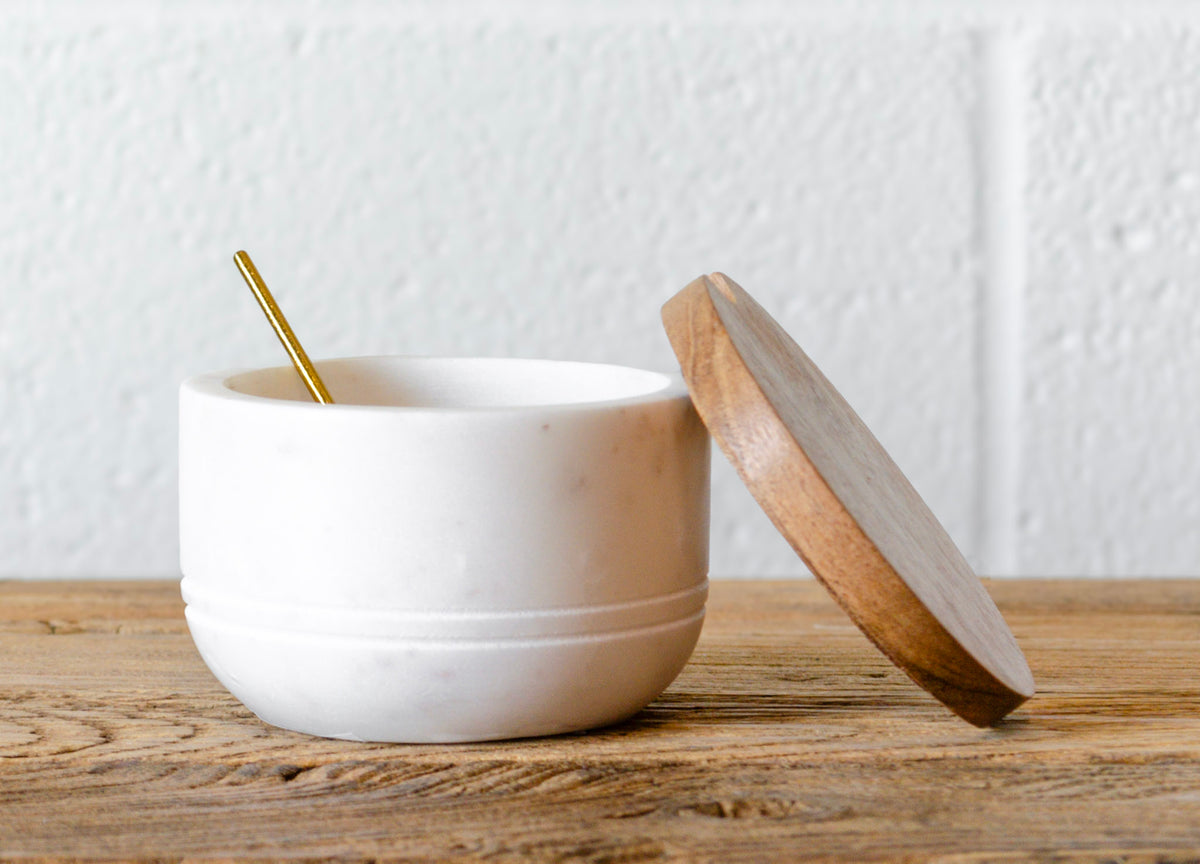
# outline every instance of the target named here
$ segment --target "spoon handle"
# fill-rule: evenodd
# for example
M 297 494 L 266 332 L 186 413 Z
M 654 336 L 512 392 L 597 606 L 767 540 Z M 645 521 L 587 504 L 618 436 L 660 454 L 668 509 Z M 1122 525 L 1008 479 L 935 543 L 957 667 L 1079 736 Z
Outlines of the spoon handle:
M 299 341 L 295 335 L 249 256 L 243 251 L 238 251 L 234 256 L 234 261 L 290 357 L 296 369 L 314 400 L 322 404 L 332 404 L 333 400 Z

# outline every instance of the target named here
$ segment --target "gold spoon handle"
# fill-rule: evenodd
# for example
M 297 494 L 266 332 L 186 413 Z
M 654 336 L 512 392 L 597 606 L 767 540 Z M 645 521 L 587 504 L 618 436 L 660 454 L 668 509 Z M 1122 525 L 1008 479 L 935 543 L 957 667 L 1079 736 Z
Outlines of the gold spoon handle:
M 332 404 L 333 400 L 325 387 L 316 370 L 261 277 L 249 256 L 243 251 L 238 251 L 234 256 L 234 261 L 290 357 L 298 373 L 315 401 L 322 404 Z

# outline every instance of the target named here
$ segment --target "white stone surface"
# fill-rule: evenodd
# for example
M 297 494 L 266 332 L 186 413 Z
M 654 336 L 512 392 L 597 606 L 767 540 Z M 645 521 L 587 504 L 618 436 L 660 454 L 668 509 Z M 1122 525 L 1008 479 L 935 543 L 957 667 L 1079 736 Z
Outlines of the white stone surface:
M 1200 420 L 1200 295 L 1193 289 L 1200 210 L 1198 22 L 1186 3 L 1117 4 L 1103 12 L 1077 4 L 913 2 L 911 17 L 886 4 L 681 2 L 547 4 L 383 3 L 73 3 L 65 1 L 0 9 L 0 576 L 174 575 L 177 571 L 175 409 L 178 381 L 198 371 L 280 363 L 284 357 L 229 260 L 236 249 L 249 249 L 314 357 L 383 353 L 540 356 L 673 367 L 657 307 L 699 272 L 727 271 L 773 311 L 853 402 L 981 571 L 1110 575 L 1197 572 L 1200 462 L 1190 444 Z M 711 561 L 715 575 L 793 575 L 804 569 L 716 456 Z M 997 115 L 988 63 L 1023 64 L 1015 98 L 1028 134 L 1028 176 L 994 176 Z M 999 424 L 996 358 L 1010 357 L 1022 398 L 1012 428 Z M 987 249 L 1028 248 L 1025 284 L 1005 286 Z M 995 447 L 1012 457 L 1013 520 L 997 502 Z M 993 325 L 1000 287 L 1021 299 L 1015 336 Z M 988 55 L 989 38 L 1016 23 L 1028 50 Z M 997 181 L 1022 186 L 997 209 Z M 1127 10 L 1138 26 L 1115 26 Z

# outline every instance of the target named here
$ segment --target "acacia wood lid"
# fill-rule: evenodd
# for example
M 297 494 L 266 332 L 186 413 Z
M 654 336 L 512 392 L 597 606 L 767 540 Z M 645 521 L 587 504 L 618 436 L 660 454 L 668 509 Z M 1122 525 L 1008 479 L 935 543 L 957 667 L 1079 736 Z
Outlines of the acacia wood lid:
M 1035 693 L 1032 675 L 1011 631 L 975 573 L 931 511 L 860 418 L 781 326 L 737 284 L 720 273 L 695 280 L 662 307 L 665 328 L 700 416 L 766 514 L 857 625 L 888 658 L 959 716 L 980 727 L 994 724 Z

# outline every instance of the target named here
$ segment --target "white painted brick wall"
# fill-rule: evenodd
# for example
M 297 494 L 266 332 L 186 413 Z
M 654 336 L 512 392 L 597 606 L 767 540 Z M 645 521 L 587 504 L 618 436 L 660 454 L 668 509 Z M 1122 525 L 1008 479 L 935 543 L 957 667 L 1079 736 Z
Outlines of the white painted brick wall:
M 1020 567 L 1054 573 L 1084 572 L 1143 574 L 1200 572 L 1200 27 L 1158 26 L 1133 30 L 1046 34 L 1031 52 L 1028 312 L 1024 343 L 1027 358 L 1026 409 L 1021 427 L 1026 473 L 1021 496 Z
M 726 270 L 770 308 L 855 404 L 982 572 L 1104 575 L 1200 573 L 1200 188 L 1200 24 L 1185 5 L 1079 13 L 1040 4 L 750 4 L 653 0 L 638 4 L 231 3 L 60 3 L 0 6 L 0 576 L 173 575 L 176 567 L 175 396 L 181 378 L 215 368 L 282 363 L 283 355 L 229 260 L 238 247 L 250 250 L 313 356 L 394 353 L 544 356 L 672 367 L 657 308 L 702 271 Z M 804 570 L 718 455 L 714 473 L 713 573 L 721 575 L 797 575 Z

